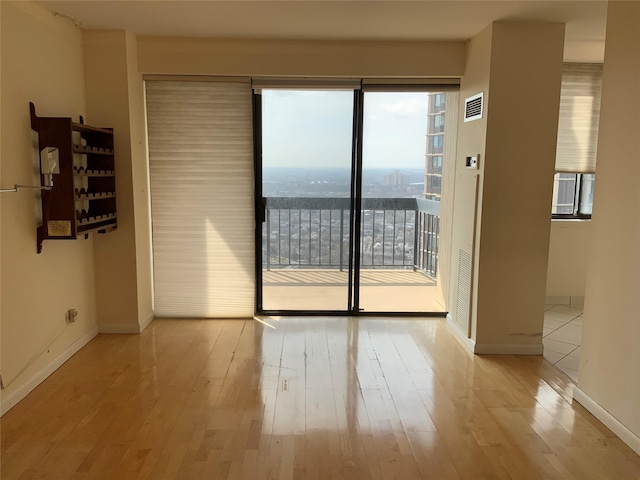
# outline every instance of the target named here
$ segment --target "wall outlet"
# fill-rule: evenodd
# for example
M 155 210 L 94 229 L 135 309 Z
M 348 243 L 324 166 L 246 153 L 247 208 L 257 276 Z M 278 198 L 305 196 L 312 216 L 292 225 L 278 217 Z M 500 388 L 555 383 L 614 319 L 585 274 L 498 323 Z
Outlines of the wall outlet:
M 79 312 L 75 309 L 69 309 L 65 314 L 65 320 L 67 324 L 70 323 L 74 323 Z

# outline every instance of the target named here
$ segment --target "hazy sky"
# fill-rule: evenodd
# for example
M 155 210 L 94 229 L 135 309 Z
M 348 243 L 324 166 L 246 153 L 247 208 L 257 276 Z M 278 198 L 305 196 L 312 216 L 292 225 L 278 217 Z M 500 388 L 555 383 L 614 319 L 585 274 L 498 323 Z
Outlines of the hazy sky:
M 351 159 L 353 100 L 353 91 L 316 91 L 262 90 L 263 112 L 263 166 L 268 167 L 339 167 L 350 168 Z M 424 168 L 427 97 L 426 93 L 365 93 L 364 111 L 363 160 L 364 168 L 387 168 L 391 170 L 406 168 Z

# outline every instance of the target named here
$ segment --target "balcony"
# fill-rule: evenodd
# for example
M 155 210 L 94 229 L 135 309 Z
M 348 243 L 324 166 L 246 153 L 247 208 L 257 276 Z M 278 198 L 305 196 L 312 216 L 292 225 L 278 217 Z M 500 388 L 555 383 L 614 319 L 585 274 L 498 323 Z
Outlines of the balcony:
M 267 310 L 301 310 L 314 309 L 313 304 L 321 298 L 323 305 L 336 306 L 328 309 L 345 309 L 346 305 L 350 243 L 350 198 L 267 197 L 262 243 L 263 275 L 263 307 Z M 360 305 L 365 311 L 382 312 L 399 312 L 442 311 L 442 306 L 436 302 L 440 202 L 416 198 L 365 198 L 362 203 L 360 251 Z

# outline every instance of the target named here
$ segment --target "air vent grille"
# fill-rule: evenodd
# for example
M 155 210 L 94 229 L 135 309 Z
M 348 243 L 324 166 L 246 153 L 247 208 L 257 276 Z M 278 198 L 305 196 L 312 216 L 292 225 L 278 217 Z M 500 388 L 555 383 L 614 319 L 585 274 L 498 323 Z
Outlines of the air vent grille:
M 465 111 L 464 122 L 476 120 L 482 118 L 483 112 L 483 93 L 480 93 L 465 99 Z
M 461 249 L 459 251 L 456 300 L 454 322 L 463 332 L 467 333 L 469 328 L 471 288 L 471 254 Z

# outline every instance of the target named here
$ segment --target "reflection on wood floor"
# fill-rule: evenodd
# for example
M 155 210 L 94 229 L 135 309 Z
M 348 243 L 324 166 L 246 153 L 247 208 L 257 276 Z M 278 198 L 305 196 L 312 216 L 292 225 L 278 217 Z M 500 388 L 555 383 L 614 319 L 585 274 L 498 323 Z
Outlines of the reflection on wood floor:
M 100 335 L 2 418 L 2 479 L 104 479 L 406 479 L 640 479 L 640 458 L 578 404 L 571 404 L 572 382 L 540 357 L 473 356 L 460 344 L 441 319 L 267 318 L 262 323 L 251 320 L 155 320 L 141 335 Z

